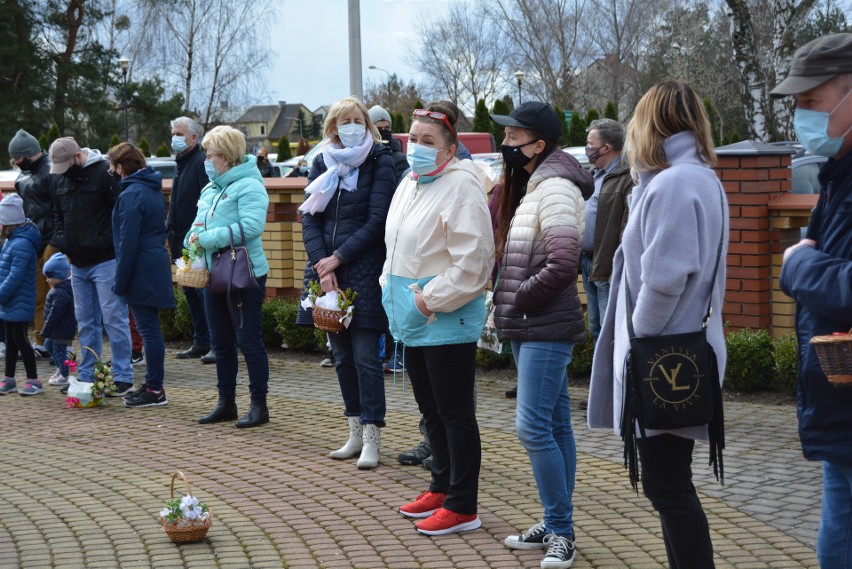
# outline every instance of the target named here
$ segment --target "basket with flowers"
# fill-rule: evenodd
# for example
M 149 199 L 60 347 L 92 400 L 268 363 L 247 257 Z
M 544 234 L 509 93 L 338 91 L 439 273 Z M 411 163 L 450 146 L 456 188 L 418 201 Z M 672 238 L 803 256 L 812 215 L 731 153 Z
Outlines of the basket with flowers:
M 67 408 L 89 408 L 105 404 L 105 396 L 115 392 L 116 388 L 114 382 L 111 368 L 105 363 L 101 361 L 96 352 L 89 347 L 83 346 L 83 349 L 89 350 L 95 357 L 92 381 L 88 382 L 80 381 L 75 374 L 77 368 L 76 353 L 64 362 L 69 368 L 69 386 L 66 401 Z
M 302 307 L 306 309 L 311 308 L 315 328 L 329 332 L 339 332 L 348 327 L 354 314 L 354 303 L 357 293 L 350 288 L 323 293 L 319 283 L 311 280 L 307 289 L 307 296 L 302 302 Z
M 166 503 L 164 508 L 160 511 L 159 518 L 163 529 L 174 543 L 191 543 L 203 540 L 212 524 L 212 514 L 207 505 L 200 503 L 192 493 L 192 487 L 184 474 L 179 470 L 172 475 L 170 489 L 170 498 Z M 177 477 L 181 477 L 187 488 L 187 494 L 180 498 L 175 498 L 175 481 Z
M 199 246 L 197 240 L 182 250 L 182 256 L 175 260 L 176 269 L 176 281 L 182 286 L 194 288 L 202 288 L 206 287 L 209 281 L 209 272 L 207 267 L 203 249 Z

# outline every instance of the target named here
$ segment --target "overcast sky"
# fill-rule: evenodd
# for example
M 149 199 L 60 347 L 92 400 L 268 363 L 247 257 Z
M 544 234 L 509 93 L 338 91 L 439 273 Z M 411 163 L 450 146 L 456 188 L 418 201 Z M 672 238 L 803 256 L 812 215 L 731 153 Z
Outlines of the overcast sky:
M 270 35 L 275 53 L 267 85 L 272 100 L 258 103 L 271 104 L 281 100 L 291 103 L 302 103 L 312 110 L 350 95 L 348 39 L 348 0 L 279 0 L 284 6 L 278 11 L 280 19 L 272 25 Z M 385 72 L 367 69 L 371 65 L 385 69 L 405 80 L 418 79 L 416 70 L 407 65 L 407 56 L 418 48 L 418 26 L 442 16 L 450 3 L 464 0 L 360 0 L 362 71 L 363 84 L 388 81 Z

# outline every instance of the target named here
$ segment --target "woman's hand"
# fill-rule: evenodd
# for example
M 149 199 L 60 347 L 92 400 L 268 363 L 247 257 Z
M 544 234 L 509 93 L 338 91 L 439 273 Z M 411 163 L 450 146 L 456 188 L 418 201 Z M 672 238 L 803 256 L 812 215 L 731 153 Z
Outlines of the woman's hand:
M 325 258 L 318 262 L 314 267 L 318 275 L 321 279 L 330 273 L 333 273 L 341 264 L 339 260 L 333 255 Z
M 338 285 L 335 273 L 333 271 L 323 276 L 320 277 L 320 282 L 321 288 L 324 293 L 334 291 L 338 289 Z
M 189 237 L 187 242 L 191 245 L 196 242 L 198 241 L 199 237 L 197 233 L 192 233 Z
M 415 292 L 414 298 L 415 306 L 425 317 L 429 318 L 434 313 L 428 309 L 424 301 L 420 292 Z

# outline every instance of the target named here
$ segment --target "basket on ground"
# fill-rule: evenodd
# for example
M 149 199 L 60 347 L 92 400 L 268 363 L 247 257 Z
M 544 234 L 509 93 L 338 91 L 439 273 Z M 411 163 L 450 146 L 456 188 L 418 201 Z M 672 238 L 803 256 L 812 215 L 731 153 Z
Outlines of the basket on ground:
M 814 347 L 821 366 L 829 381 L 834 384 L 841 385 L 852 385 L 852 329 L 848 332 L 835 333 L 831 335 L 817 336 L 813 337 L 810 342 Z
M 194 520 L 179 519 L 175 522 L 170 522 L 164 518 L 160 520 L 163 529 L 173 543 L 191 543 L 203 540 L 206 536 L 210 527 L 212 526 L 212 512 L 208 509 L 203 518 Z M 176 471 L 171 477 L 170 494 L 172 500 L 175 496 L 175 479 L 179 476 L 183 481 L 187 488 L 187 495 L 192 497 L 192 489 L 190 483 L 181 471 Z
M 314 304 L 312 311 L 312 316 L 315 328 L 329 332 L 337 333 L 344 329 L 344 325 L 341 320 L 346 315 L 346 311 L 340 310 L 336 310 L 320 307 Z M 338 289 L 337 293 L 343 298 L 347 298 L 344 292 Z
M 209 271 L 205 269 L 178 269 L 176 272 L 176 280 L 179 285 L 192 288 L 203 288 L 207 286 L 209 281 Z

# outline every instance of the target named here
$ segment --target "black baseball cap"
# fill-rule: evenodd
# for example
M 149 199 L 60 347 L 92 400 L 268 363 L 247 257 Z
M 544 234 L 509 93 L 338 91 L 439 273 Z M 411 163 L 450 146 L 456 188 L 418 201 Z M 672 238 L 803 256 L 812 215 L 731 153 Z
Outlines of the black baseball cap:
M 770 96 L 777 98 L 793 95 L 807 91 L 820 85 L 840 74 L 852 73 L 852 33 L 837 33 L 815 39 L 795 51 L 788 76 L 770 92 Z
M 556 144 L 563 134 L 562 123 L 556 111 L 549 104 L 538 101 L 529 101 L 518 106 L 508 115 L 500 115 L 490 114 L 491 119 L 500 126 L 506 126 L 523 128 L 535 131 L 544 139 Z

